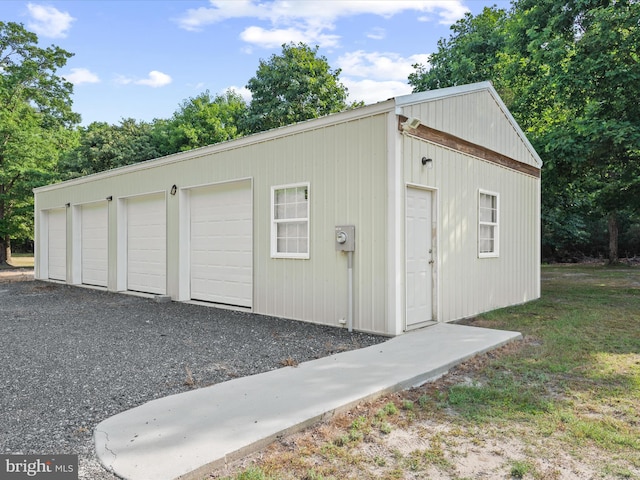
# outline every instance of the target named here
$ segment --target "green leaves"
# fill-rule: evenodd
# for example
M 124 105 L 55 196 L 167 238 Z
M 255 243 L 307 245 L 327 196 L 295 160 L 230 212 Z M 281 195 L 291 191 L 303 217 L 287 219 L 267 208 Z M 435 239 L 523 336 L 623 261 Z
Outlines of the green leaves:
M 184 101 L 171 119 L 162 125 L 158 124 L 154 126 L 163 132 L 164 140 L 160 142 L 159 148 L 166 154 L 184 151 L 203 146 L 230 140 L 242 136 L 241 125 L 246 113 L 247 107 L 241 96 L 233 90 L 229 90 L 223 94 L 214 97 L 207 91 L 194 98 Z
M 340 70 L 332 70 L 324 56 L 317 57 L 318 47 L 312 48 L 302 43 L 296 45 L 292 43 L 282 45 L 282 55 L 272 55 L 268 62 L 261 59 L 256 75 L 249 80 L 247 87 L 252 93 L 252 99 L 248 109 L 246 120 L 246 130 L 251 133 L 267 130 L 341 111 L 346 109 L 347 88 L 339 82 Z
M 33 221 L 32 214 L 33 204 L 31 188 L 53 181 L 56 163 L 62 147 L 66 146 L 72 135 L 68 128 L 79 121 L 79 116 L 72 111 L 71 104 L 72 85 L 56 75 L 57 69 L 61 68 L 73 54 L 54 46 L 43 49 L 37 45 L 37 35 L 27 31 L 20 24 L 0 22 L 0 263 L 5 262 L 5 251 L 11 237 L 24 239 L 32 235 Z
M 469 14 L 453 26 L 451 36 L 439 42 L 438 51 L 431 56 L 430 68 L 418 65 L 408 81 L 417 91 L 491 79 L 514 116 L 545 161 L 542 173 L 543 227 L 547 255 L 576 248 L 577 244 L 593 242 L 608 217 L 621 218 L 626 226 L 640 225 L 640 204 L 637 185 L 640 174 L 640 109 L 636 106 L 640 93 L 640 65 L 638 54 L 640 42 L 640 3 L 630 0 L 570 0 L 562 3 L 552 0 L 516 0 L 508 12 L 491 7 L 474 17 Z

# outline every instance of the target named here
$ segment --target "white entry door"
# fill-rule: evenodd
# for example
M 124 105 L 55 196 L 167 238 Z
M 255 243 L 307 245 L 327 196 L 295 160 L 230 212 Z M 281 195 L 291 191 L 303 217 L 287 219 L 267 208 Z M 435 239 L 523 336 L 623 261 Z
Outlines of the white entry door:
M 48 252 L 47 250 L 48 260 L 48 278 L 58 280 L 66 280 L 66 219 L 67 213 L 65 208 L 50 210 L 48 213 L 48 230 L 47 234 Z
M 191 298 L 206 301 L 236 306 L 251 308 L 253 291 L 252 282 L 253 247 L 252 230 L 252 199 L 251 182 L 243 181 L 193 189 L 190 194 L 190 270 Z
M 81 215 L 81 267 L 82 283 L 90 285 L 102 286 L 106 287 L 108 283 L 108 206 L 107 202 L 102 202 L 94 204 L 82 206 Z
M 163 193 L 132 198 L 127 200 L 127 290 L 163 295 L 166 293 L 166 216 L 165 195 Z
M 433 271 L 432 236 L 432 192 L 408 187 L 406 199 L 406 328 L 410 329 L 418 326 L 433 319 Z

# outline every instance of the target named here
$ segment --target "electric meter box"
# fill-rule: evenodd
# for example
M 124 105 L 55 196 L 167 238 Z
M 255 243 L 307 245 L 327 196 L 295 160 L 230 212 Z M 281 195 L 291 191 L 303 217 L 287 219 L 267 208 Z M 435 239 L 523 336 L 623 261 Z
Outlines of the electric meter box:
M 336 251 L 349 251 L 353 252 L 355 249 L 355 226 L 351 225 L 345 225 L 341 226 L 335 226 L 335 245 Z

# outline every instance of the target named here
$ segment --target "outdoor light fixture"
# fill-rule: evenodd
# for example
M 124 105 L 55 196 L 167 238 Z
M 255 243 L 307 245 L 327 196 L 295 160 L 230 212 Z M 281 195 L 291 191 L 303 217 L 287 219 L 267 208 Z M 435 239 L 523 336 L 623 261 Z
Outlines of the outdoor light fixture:
M 428 166 L 426 167 L 431 168 L 433 163 L 433 161 L 431 158 L 423 157 L 422 157 L 421 161 L 423 166 Z
M 175 184 L 171 187 L 170 192 L 170 193 L 172 196 L 176 194 L 177 190 L 177 186 Z
M 106 197 L 107 202 L 108 201 L 112 201 L 113 199 L 114 198 L 110 195 L 111 196 Z
M 413 117 L 412 117 L 403 122 L 402 125 L 403 130 L 411 129 L 415 129 L 419 127 L 421 123 L 420 119 Z
M 65 206 L 65 207 L 69 208 L 70 207 L 70 203 L 66 203 Z

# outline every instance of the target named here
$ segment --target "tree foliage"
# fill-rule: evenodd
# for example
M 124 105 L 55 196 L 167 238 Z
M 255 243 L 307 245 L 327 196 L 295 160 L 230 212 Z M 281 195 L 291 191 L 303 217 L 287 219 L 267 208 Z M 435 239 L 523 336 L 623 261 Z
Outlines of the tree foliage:
M 543 243 L 551 254 L 569 250 L 598 235 L 603 225 L 609 225 L 609 244 L 606 250 L 611 262 L 617 261 L 617 238 L 620 215 L 631 229 L 639 219 L 639 147 L 640 123 L 638 109 L 634 104 L 640 93 L 640 68 L 638 59 L 640 4 L 631 0 L 516 0 L 509 12 L 489 7 L 476 17 L 468 15 L 453 26 L 451 38 L 440 41 L 438 50 L 431 60 L 432 68 L 417 65 L 409 80 L 415 91 L 490 79 L 545 161 L 542 175 L 543 201 Z
M 71 54 L 57 47 L 39 48 L 36 35 L 26 30 L 21 24 L 0 22 L 0 265 L 10 258 L 11 238 L 22 238 L 26 235 L 32 235 L 33 216 L 25 213 L 33 208 L 31 191 L 33 187 L 49 183 L 55 178 L 56 164 L 59 154 L 69 143 L 69 127 L 79 121 L 79 116 L 71 110 L 72 85 L 56 75 L 57 70 L 65 65 Z
M 247 88 L 252 92 L 252 99 L 248 109 L 246 121 L 246 130 L 251 133 L 275 128 L 341 111 L 347 108 L 347 89 L 339 80 L 340 69 L 332 70 L 324 56 L 318 56 L 318 47 L 312 48 L 302 43 L 296 44 L 282 44 L 282 55 L 274 55 L 267 61 L 261 60 L 255 76 L 248 81 Z
M 207 91 L 195 97 L 184 101 L 170 120 L 163 122 L 157 122 L 155 136 L 160 150 L 165 154 L 174 153 L 234 139 L 242 135 L 241 125 L 246 113 L 247 107 L 242 97 L 231 89 L 222 94 L 214 97 Z
M 59 163 L 60 176 L 64 179 L 68 179 L 99 172 L 155 158 L 160 155 L 158 147 L 153 140 L 153 125 L 145 122 L 138 122 L 132 118 L 122 120 L 119 125 L 113 125 L 103 122 L 95 122 L 86 127 L 81 127 L 77 130 L 78 140 L 75 147 L 64 154 Z
M 423 91 L 482 81 L 493 78 L 495 73 L 494 67 L 498 61 L 499 55 L 504 51 L 506 39 L 503 33 L 504 29 L 503 25 L 507 16 L 506 11 L 495 7 L 485 7 L 483 11 L 475 17 L 469 12 L 451 27 L 452 33 L 449 39 L 442 38 L 437 42 L 438 50 L 429 57 L 429 65 L 414 64 L 415 71 L 409 75 L 409 84 L 413 86 L 414 91 Z

